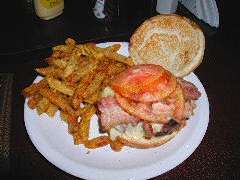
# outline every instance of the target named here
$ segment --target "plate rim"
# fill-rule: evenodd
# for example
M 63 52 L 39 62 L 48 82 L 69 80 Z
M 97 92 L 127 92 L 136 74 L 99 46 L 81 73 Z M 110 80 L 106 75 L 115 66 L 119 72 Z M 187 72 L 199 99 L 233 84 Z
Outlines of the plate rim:
M 166 159 L 173 160 L 175 156 L 181 154 L 181 158 L 180 158 L 167 164 L 162 170 L 156 171 L 155 169 L 160 166 L 161 162 L 157 161 L 157 162 L 150 165 L 141 167 L 121 170 L 113 169 L 109 170 L 110 169 L 101 169 L 93 167 L 86 166 L 75 162 L 66 158 L 59 152 L 54 151 L 48 144 L 43 142 L 42 139 L 39 139 L 39 133 L 35 127 L 31 125 L 31 121 L 27 120 L 27 100 L 25 100 L 24 107 L 24 121 L 27 132 L 32 142 L 35 147 L 47 160 L 60 169 L 74 176 L 87 179 L 95 179 L 97 174 L 91 173 L 84 173 L 86 172 L 93 171 L 98 172 L 97 179 L 110 179 L 114 177 L 116 178 L 116 173 L 122 174 L 118 179 L 134 178 L 133 179 L 151 178 L 162 174 L 174 168 L 179 165 L 189 157 L 195 150 L 201 142 L 206 132 L 208 126 L 209 120 L 209 103 L 207 95 L 204 87 L 201 82 L 195 74 L 191 72 L 191 74 L 187 76 L 192 78 L 196 80 L 202 90 L 202 98 L 204 98 L 205 107 L 203 108 L 204 112 L 205 110 L 203 119 L 200 122 L 202 126 L 200 133 L 194 133 L 194 136 L 190 137 L 188 141 L 193 142 L 192 146 L 185 147 L 179 148 L 179 150 L 175 153 Z M 106 44 L 119 43 L 124 45 L 129 44 L 126 42 L 107 42 L 98 44 Z M 72 167 L 76 166 L 79 167 L 74 169 L 67 167 Z M 190 141 L 190 139 L 195 139 L 195 141 Z M 145 172 L 143 174 L 138 172 Z M 60 163 L 64 161 L 64 164 Z M 35 132 L 35 134 L 32 133 Z

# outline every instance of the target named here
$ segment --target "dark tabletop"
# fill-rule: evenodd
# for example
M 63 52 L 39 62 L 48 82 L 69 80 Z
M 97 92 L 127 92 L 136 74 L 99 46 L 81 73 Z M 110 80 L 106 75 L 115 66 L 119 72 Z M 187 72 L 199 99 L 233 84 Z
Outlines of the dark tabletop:
M 240 120 L 239 116 L 240 108 L 239 100 L 240 86 L 240 55 L 239 34 L 240 30 L 239 21 L 239 15 L 220 19 L 221 27 L 213 33 L 206 34 L 206 48 L 203 63 L 194 71 L 202 83 L 207 93 L 209 99 L 210 109 L 209 123 L 207 131 L 201 143 L 191 156 L 178 166 L 158 177 L 158 179 L 239 179 L 240 175 Z M 23 114 L 23 109 L 24 99 L 21 95 L 22 89 L 32 83 L 37 75 L 33 68 L 45 66 L 44 59 L 51 54 L 51 49 L 46 47 L 24 53 L 20 53 L 13 55 L 7 55 L 1 56 L 0 67 L 0 73 L 13 73 L 13 79 L 10 133 L 10 148 L 9 161 L 10 167 L 0 171 L 9 178 L 46 179 L 76 179 L 76 177 L 70 175 L 57 168 L 43 157 L 36 149 L 30 139 L 25 128 Z M 100 41 L 129 41 L 130 33 L 128 34 L 100 39 Z

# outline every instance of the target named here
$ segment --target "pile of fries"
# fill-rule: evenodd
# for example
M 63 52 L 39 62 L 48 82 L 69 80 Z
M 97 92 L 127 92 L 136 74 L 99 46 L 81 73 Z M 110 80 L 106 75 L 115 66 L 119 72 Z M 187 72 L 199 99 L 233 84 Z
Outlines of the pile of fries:
M 36 71 L 44 78 L 39 82 L 31 85 L 23 90 L 23 94 L 25 98 L 28 98 L 28 105 L 31 110 L 36 108 L 39 115 L 45 113 L 52 118 L 59 109 L 60 111 L 61 117 L 68 125 L 68 132 L 74 137 L 74 144 L 84 144 L 86 148 L 93 149 L 98 148 L 109 144 L 114 151 L 120 151 L 122 148 L 122 144 L 117 141 L 111 141 L 109 136 L 100 136 L 89 140 L 90 124 L 91 117 L 97 112 L 96 103 L 100 97 L 101 92 L 111 81 L 111 79 L 129 66 L 133 65 L 133 60 L 117 53 L 121 46 L 119 43 L 105 48 L 99 48 L 94 43 L 80 44 L 76 44 L 73 39 L 68 38 L 65 45 L 60 45 L 52 48 L 54 53 L 46 60 L 49 66 L 45 68 L 37 68 Z

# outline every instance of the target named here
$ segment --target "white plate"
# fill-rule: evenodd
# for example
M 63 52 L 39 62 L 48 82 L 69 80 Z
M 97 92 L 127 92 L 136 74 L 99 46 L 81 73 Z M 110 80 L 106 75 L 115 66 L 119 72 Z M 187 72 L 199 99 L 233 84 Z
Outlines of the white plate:
M 108 146 L 94 150 L 90 150 L 90 154 L 87 154 L 88 150 L 82 145 L 74 145 L 72 136 L 67 133 L 67 124 L 61 120 L 58 112 L 53 119 L 44 114 L 38 117 L 36 110 L 30 110 L 27 105 L 26 100 L 24 107 L 24 118 L 27 131 L 33 143 L 38 150 L 46 159 L 59 168 L 75 176 L 87 179 L 144 179 L 154 177 L 172 169 L 189 157 L 194 151 L 200 143 L 207 129 L 209 118 L 209 105 L 207 96 L 203 86 L 195 74 L 188 75 L 185 79 L 194 83 L 200 91 L 202 95 L 197 102 L 197 107 L 195 110 L 195 116 L 188 121 L 186 127 L 173 139 L 167 143 L 159 147 L 145 150 L 126 147 L 125 146 L 121 152 L 114 152 Z M 97 116 L 93 116 L 91 123 L 91 137 L 94 137 L 98 135 L 98 129 Z M 128 56 L 128 43 L 121 43 L 122 47 L 119 52 L 124 55 Z M 111 45 L 113 43 L 103 43 L 98 45 L 104 47 Z M 36 82 L 42 78 L 38 77 L 35 81 Z

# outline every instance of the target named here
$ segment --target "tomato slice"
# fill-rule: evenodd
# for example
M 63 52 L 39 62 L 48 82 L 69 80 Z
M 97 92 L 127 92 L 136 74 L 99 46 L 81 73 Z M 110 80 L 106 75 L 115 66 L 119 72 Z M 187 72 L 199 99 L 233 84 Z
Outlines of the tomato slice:
M 121 73 L 113 80 L 112 85 L 113 90 L 119 93 L 123 96 L 130 99 L 141 102 L 152 102 L 157 101 L 163 99 L 173 92 L 176 86 L 176 79 L 171 73 L 167 71 L 163 68 L 161 66 L 149 64 L 144 64 L 146 65 L 139 65 L 133 66 Z
M 174 92 L 172 94 L 171 92 L 170 98 L 173 98 L 175 100 L 174 103 L 175 108 L 173 116 L 173 119 L 180 123 L 181 123 L 186 119 L 184 119 L 185 103 L 184 91 L 183 91 L 182 87 L 178 84 Z
M 112 81 L 112 86 L 114 90 L 124 92 L 138 92 L 146 86 L 146 87 L 157 80 L 158 80 L 164 71 L 164 69 L 159 66 L 155 65 L 147 64 L 145 65 L 136 65 L 129 68 L 124 71 L 114 78 L 113 83 Z
M 171 108 L 171 105 L 163 104 L 155 103 L 155 105 L 152 104 L 154 103 L 147 103 L 137 102 L 133 100 L 126 98 L 117 93 L 115 95 L 116 100 L 120 107 L 130 114 L 140 119 L 152 122 L 156 122 L 165 123 L 169 121 L 173 115 L 174 109 L 175 108 Z
M 175 90 L 177 82 L 175 77 L 171 75 L 172 74 L 166 72 L 165 74 L 164 81 L 162 77 L 158 79 L 158 81 L 151 83 L 150 87 L 148 89 L 138 92 L 126 92 L 124 91 L 119 93 L 123 96 L 136 101 L 141 102 L 156 102 L 164 99 L 167 97 Z

